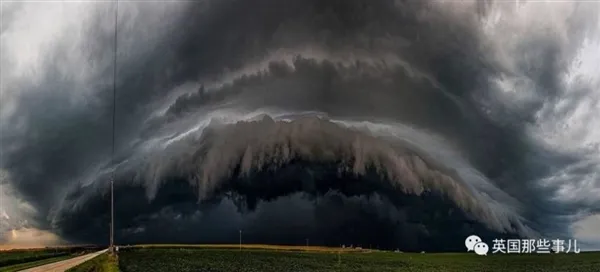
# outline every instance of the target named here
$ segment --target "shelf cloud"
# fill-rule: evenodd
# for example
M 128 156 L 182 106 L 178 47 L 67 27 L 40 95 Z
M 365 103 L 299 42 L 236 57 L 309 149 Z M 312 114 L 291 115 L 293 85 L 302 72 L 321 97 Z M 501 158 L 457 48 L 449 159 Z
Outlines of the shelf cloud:
M 592 230 L 600 207 L 600 118 L 600 78 L 596 75 L 600 58 L 600 6 L 596 3 L 549 3 L 518 1 L 425 1 L 357 0 L 343 1 L 210 0 L 156 3 L 119 2 L 115 36 L 115 2 L 57 3 L 2 3 L 1 51 L 2 95 L 0 102 L 0 169 L 1 191 L 0 230 L 6 238 L 14 230 L 35 229 L 72 243 L 104 243 L 108 241 L 111 178 L 114 174 L 116 243 L 209 243 L 237 242 L 239 229 L 244 230 L 246 242 L 304 244 L 306 238 L 317 244 L 337 246 L 347 244 L 419 251 L 463 251 L 463 238 L 474 233 L 483 237 L 578 238 L 587 249 L 600 248 Z M 115 157 L 112 153 L 112 108 L 115 112 Z M 113 75 L 116 69 L 116 99 L 113 105 Z

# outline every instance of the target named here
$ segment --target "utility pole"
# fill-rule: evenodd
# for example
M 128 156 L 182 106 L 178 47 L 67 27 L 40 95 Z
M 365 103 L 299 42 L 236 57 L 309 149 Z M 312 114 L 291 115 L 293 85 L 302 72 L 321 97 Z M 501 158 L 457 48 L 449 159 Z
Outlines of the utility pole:
M 111 214 L 110 233 L 110 253 L 113 254 L 114 254 L 114 180 L 111 176 Z
M 239 249 L 241 252 L 242 246 L 241 248 L 242 240 L 242 230 L 239 230 Z
M 118 9 L 118 0 L 115 3 L 114 31 L 114 54 L 113 89 L 113 103 L 112 126 L 112 146 L 111 161 L 114 165 L 115 143 L 115 134 L 116 112 L 116 87 L 117 65 L 117 31 Z M 111 174 L 110 186 L 111 202 L 111 207 L 110 214 L 111 212 L 110 233 L 110 242 L 109 251 L 111 255 L 114 254 L 114 182 L 115 172 L 114 168 Z

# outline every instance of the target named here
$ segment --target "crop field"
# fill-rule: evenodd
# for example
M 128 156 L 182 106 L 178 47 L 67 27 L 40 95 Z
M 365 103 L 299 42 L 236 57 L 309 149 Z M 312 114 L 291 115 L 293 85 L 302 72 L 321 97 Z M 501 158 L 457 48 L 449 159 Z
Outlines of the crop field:
M 358 252 L 364 250 L 349 247 L 343 248 L 338 248 L 319 246 L 309 246 L 287 245 L 279 245 L 257 244 L 241 244 L 243 245 L 235 244 L 140 244 L 142 245 L 128 246 L 123 247 L 126 248 L 184 248 L 225 249 L 239 249 L 240 247 L 243 249 L 260 249 L 278 251 L 303 251 L 332 252 L 336 253 L 340 251 L 347 252 L 351 252 L 353 251 Z
M 152 271 L 173 272 L 221 272 L 238 271 L 242 272 L 319 271 L 370 271 L 374 272 L 389 271 L 452 271 L 461 272 L 465 271 L 474 272 L 484 271 L 531 272 L 554 271 L 600 272 L 600 252 L 593 253 L 538 255 L 500 255 L 478 256 L 474 254 L 462 253 L 429 254 L 384 252 L 380 251 L 344 251 L 337 252 L 330 250 L 301 251 L 252 249 L 225 249 L 211 248 L 137 247 L 135 248 L 124 248 L 119 254 L 119 266 L 121 272 L 147 272 Z

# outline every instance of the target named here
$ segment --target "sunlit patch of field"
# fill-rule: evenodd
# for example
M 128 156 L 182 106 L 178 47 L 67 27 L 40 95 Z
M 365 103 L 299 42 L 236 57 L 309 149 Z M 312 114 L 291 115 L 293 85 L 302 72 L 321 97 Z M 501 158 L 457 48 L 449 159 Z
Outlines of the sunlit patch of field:
M 281 251 L 303 251 L 326 252 L 360 252 L 362 251 L 367 252 L 371 250 L 346 247 L 347 248 L 335 247 L 313 246 L 283 245 L 252 244 L 242 244 L 241 246 L 238 244 L 140 244 L 142 245 L 125 246 L 125 248 L 129 247 L 140 248 L 201 248 L 224 249 L 239 249 L 240 247 L 243 249 L 259 249 Z
M 118 263 L 118 259 L 115 255 L 111 255 L 107 253 L 104 253 L 90 260 L 72 268 L 65 272 L 119 272 Z
M 66 245 L 44 246 L 18 246 L 4 245 L 0 245 L 0 254 L 14 252 L 27 252 L 50 251 L 57 251 L 75 249 L 83 249 L 87 248 L 92 249 L 99 249 L 101 246 L 93 245 L 88 245 L 84 244 L 80 245 L 76 244 L 74 245 Z

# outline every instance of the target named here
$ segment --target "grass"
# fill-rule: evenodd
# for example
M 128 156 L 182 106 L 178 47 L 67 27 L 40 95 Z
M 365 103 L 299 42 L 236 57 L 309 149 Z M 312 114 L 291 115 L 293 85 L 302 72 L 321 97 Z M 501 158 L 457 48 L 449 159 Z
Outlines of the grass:
M 296 251 L 297 247 L 275 246 L 277 250 L 248 248 L 242 250 L 219 248 L 215 246 L 201 246 L 178 248 L 173 245 L 157 246 L 148 246 L 124 248 L 120 250 L 119 263 L 121 271 L 126 272 L 174 271 L 179 272 L 220 272 L 239 271 L 248 272 L 293 271 L 304 272 L 321 271 L 325 272 L 350 271 L 378 272 L 391 271 L 434 271 L 477 272 L 481 271 L 534 272 L 555 271 L 600 272 L 600 252 L 593 253 L 544 255 L 540 254 L 524 255 L 499 255 L 479 256 L 467 253 L 425 254 L 413 253 L 398 253 L 378 251 L 341 251 L 331 248 L 319 248 L 315 250 L 302 252 Z
M 90 260 L 72 268 L 66 271 L 69 272 L 119 272 L 118 261 L 117 256 L 112 256 L 106 253 L 104 253 Z
M 71 258 L 73 256 L 69 255 L 62 255 L 64 256 L 52 257 L 35 261 L 20 263 L 8 266 L 5 266 L 0 268 L 0 272 L 13 272 L 22 270 L 43 265 L 60 261 Z

